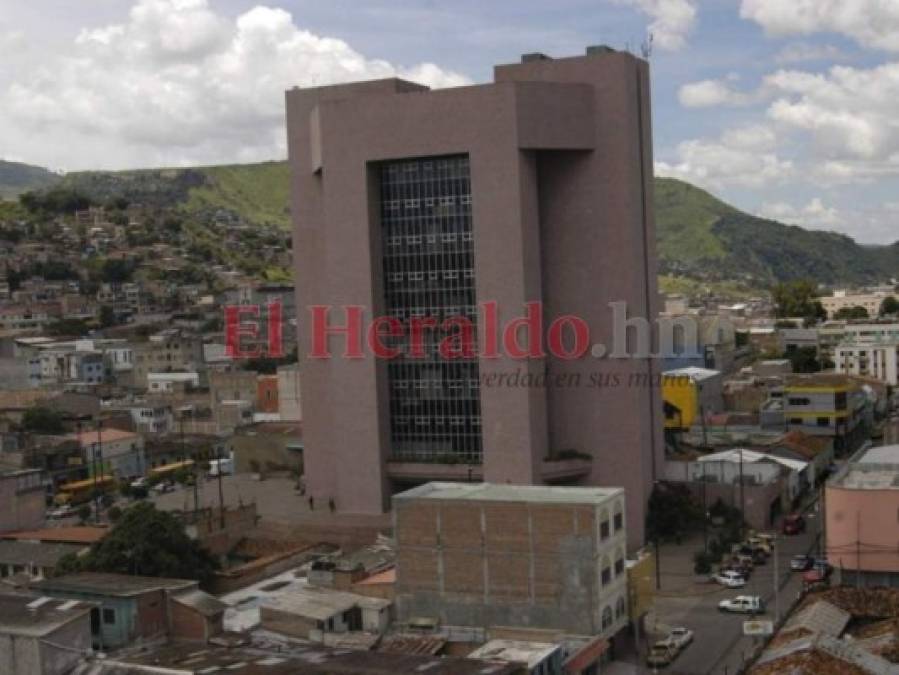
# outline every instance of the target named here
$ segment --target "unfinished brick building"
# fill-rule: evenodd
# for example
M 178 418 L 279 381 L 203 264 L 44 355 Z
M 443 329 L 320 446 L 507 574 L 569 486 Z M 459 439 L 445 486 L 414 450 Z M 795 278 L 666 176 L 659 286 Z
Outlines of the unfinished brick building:
M 620 488 L 572 488 L 452 483 L 429 483 L 393 497 L 395 534 L 397 543 L 397 606 L 401 621 L 419 617 L 437 618 L 442 624 L 475 627 L 520 626 L 611 636 L 627 623 L 624 509 L 624 491 Z

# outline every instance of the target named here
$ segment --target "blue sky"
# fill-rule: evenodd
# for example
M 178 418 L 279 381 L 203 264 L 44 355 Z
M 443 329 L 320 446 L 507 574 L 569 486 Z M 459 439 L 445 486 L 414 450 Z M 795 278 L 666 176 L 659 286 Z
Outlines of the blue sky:
M 656 173 L 680 177 L 707 188 L 745 210 L 809 227 L 847 232 L 863 242 L 886 243 L 899 238 L 899 0 L 575 0 L 498 2 L 409 0 L 270 0 L 266 3 L 241 0 L 0 0 L 0 156 L 66 170 L 250 161 L 284 156 L 282 92 L 287 87 L 399 74 L 439 87 L 491 80 L 492 65 L 517 60 L 521 52 L 538 51 L 561 56 L 581 53 L 586 45 L 603 44 L 637 51 L 651 31 Z

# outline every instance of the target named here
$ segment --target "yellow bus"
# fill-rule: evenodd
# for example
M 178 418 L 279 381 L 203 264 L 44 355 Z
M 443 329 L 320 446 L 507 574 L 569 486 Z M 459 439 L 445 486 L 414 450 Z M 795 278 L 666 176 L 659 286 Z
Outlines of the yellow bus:
M 173 480 L 175 475 L 180 471 L 184 470 L 192 473 L 194 464 L 194 460 L 187 460 L 176 462 L 156 467 L 150 470 L 150 475 L 151 479 L 162 480 Z
M 88 479 L 66 483 L 60 485 L 54 498 L 54 503 L 60 506 L 65 505 L 77 505 L 90 501 L 94 496 L 94 490 L 102 494 L 115 489 L 116 482 L 114 477 L 109 475 L 103 475 Z

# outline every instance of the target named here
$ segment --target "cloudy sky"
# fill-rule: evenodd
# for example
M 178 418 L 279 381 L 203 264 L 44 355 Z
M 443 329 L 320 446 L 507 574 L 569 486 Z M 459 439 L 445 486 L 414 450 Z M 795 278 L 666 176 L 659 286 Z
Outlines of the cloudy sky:
M 538 51 L 561 56 L 581 53 L 585 45 L 602 43 L 638 51 L 648 32 L 654 36 L 652 53 L 656 171 L 698 183 L 747 211 L 814 228 L 843 231 L 868 244 L 899 240 L 899 0 L 454 0 L 268 0 L 267 4 L 245 0 L 0 0 L 0 157 L 66 170 L 252 161 L 284 157 L 283 92 L 288 87 L 397 75 L 441 87 L 490 80 L 492 64 L 513 61 L 523 52 Z

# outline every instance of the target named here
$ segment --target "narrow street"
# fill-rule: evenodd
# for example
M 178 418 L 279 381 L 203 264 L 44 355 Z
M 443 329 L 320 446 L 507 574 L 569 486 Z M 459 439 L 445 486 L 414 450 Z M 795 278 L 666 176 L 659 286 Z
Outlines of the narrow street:
M 661 552 L 662 588 L 657 596 L 655 613 L 650 615 L 647 628 L 651 635 L 661 635 L 671 627 L 684 626 L 695 632 L 694 642 L 665 670 L 679 675 L 734 674 L 751 652 L 756 638 L 746 637 L 742 634 L 743 623 L 749 616 L 723 613 L 716 607 L 721 600 L 741 595 L 760 595 L 766 600 L 767 612 L 760 618 L 774 620 L 778 603 L 775 594 L 774 573 L 775 561 L 772 555 L 765 565 L 756 567 L 746 587 L 741 589 L 728 589 L 713 583 L 695 583 L 692 571 L 692 555 L 702 544 L 701 537 L 679 546 L 671 545 L 663 546 Z M 779 591 L 780 616 L 784 616 L 802 589 L 801 573 L 790 571 L 790 558 L 795 554 L 817 553 L 820 519 L 814 504 L 806 513 L 807 529 L 802 535 L 778 537 L 778 577 L 785 585 Z

